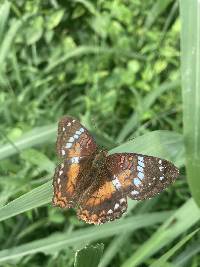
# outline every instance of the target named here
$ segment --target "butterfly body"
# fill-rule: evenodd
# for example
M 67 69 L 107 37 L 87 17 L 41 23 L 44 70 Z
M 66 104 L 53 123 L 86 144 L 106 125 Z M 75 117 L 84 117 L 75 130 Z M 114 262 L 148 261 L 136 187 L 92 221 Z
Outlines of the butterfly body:
M 64 117 L 60 120 L 58 128 L 57 149 L 58 156 L 62 159 L 62 163 L 58 165 L 55 172 L 53 185 L 54 191 L 53 204 L 62 208 L 76 208 L 78 217 L 88 223 L 99 224 L 119 218 L 127 210 L 127 197 L 138 200 L 148 199 L 158 194 L 162 191 L 177 178 L 179 171 L 171 162 L 155 157 L 132 153 L 119 153 L 111 155 L 105 150 L 100 150 L 96 144 L 93 138 L 89 133 L 76 119 L 69 117 Z

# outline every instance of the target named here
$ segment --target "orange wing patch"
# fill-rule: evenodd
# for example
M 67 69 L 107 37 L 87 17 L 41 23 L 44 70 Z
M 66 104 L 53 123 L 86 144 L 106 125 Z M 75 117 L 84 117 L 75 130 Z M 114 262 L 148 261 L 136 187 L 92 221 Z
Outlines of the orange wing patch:
M 124 188 L 125 188 L 131 185 L 131 180 L 127 178 L 130 178 L 131 174 L 131 172 L 128 168 L 127 170 L 125 170 L 120 173 L 119 172 L 119 176 L 118 174 L 117 177 L 119 181 L 123 187 Z
M 71 163 L 66 162 L 59 165 L 58 166 L 55 171 L 53 185 L 54 188 L 53 205 L 58 206 L 62 208 L 70 208 L 75 206 L 74 203 L 73 198 L 74 198 L 77 181 L 80 169 L 80 165 L 75 163 L 69 164 Z
M 76 163 L 72 164 L 71 164 L 68 169 L 66 173 L 67 178 L 68 177 L 66 185 L 66 192 L 68 195 L 72 195 L 74 193 L 75 185 L 77 181 L 77 179 L 79 172 L 80 168 L 79 164 L 74 164 Z
M 68 156 L 69 158 L 76 157 L 80 157 L 81 152 L 81 148 L 79 143 L 75 143 L 73 147 L 72 148 L 68 150 Z
M 111 199 L 112 195 L 115 191 L 115 189 L 112 184 L 111 182 L 106 182 L 105 184 L 92 194 L 92 196 L 87 200 L 86 205 L 92 206 L 90 205 L 96 206 L 100 204 L 100 203 L 109 199 Z
M 120 218 L 127 208 L 127 199 L 123 194 L 121 191 L 117 191 L 112 183 L 112 181 L 106 181 L 100 188 L 91 195 L 89 199 L 87 199 L 82 205 L 81 203 L 81 207 L 78 211 L 77 214 L 79 218 L 91 224 L 101 224 L 106 222 L 107 221 L 111 221 L 117 218 Z

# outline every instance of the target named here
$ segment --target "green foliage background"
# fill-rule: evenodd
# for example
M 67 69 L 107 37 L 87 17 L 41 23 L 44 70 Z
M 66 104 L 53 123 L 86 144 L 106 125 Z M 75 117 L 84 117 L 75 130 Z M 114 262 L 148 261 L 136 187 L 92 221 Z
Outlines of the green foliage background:
M 0 115 L 1 119 L 0 130 L 0 191 L 0 266 L 74 266 L 74 252 L 89 243 L 104 242 L 104 251 L 99 267 L 110 266 L 200 266 L 199 247 L 200 233 L 188 234 L 197 229 L 200 216 L 200 211 L 191 197 L 186 179 L 185 164 L 186 155 L 182 136 L 183 130 L 182 118 L 185 107 L 181 97 L 180 64 L 180 22 L 178 2 L 169 0 L 161 1 L 118 0 L 108 1 L 69 0 L 33 1 L 1 1 L 0 2 Z M 151 200 L 138 203 L 130 202 L 127 217 L 103 226 L 88 226 L 77 220 L 74 210 L 63 211 L 52 207 L 50 203 L 52 195 L 51 180 L 57 160 L 55 153 L 56 123 L 64 113 L 78 118 L 94 135 L 99 145 L 116 152 L 123 151 L 133 151 L 158 156 L 172 160 L 181 170 L 180 179 L 162 194 Z

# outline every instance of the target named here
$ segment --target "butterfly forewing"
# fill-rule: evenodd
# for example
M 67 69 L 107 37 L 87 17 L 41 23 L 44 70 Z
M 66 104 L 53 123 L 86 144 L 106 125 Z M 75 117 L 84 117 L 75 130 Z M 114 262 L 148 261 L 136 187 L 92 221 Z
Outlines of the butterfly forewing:
M 57 153 L 60 158 L 67 159 L 73 157 L 77 160 L 77 157 L 85 157 L 89 156 L 94 153 L 97 149 L 97 146 L 93 138 L 89 133 L 86 128 L 81 125 L 77 120 L 71 117 L 66 116 L 60 119 L 58 126 L 58 134 L 56 146 L 57 148 Z
M 128 196 L 133 199 L 141 200 L 150 198 L 161 192 L 176 179 L 179 173 L 178 169 L 170 162 L 159 158 L 155 157 L 132 153 L 120 153 L 107 156 L 107 167 L 111 172 L 115 181 L 118 185 L 118 187 L 121 187 Z
M 77 188 L 79 183 L 80 177 L 83 172 L 87 172 L 91 167 L 93 154 L 96 154 L 97 146 L 93 138 L 85 128 L 75 119 L 67 116 L 62 118 L 59 122 L 58 129 L 57 146 L 57 152 L 58 156 L 62 158 L 63 162 L 59 164 L 55 171 L 53 183 L 54 191 L 53 204 L 57 206 L 64 207 L 75 207 L 76 205 L 75 199 L 76 201 Z

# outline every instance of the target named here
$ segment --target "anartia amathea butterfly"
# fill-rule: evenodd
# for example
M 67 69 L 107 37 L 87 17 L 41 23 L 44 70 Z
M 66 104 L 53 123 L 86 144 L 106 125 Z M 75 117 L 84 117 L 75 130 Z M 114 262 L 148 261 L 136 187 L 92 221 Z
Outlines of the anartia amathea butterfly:
M 99 224 L 121 217 L 127 208 L 127 197 L 137 200 L 142 200 L 150 198 L 161 192 L 177 178 L 179 174 L 179 170 L 170 162 L 156 157 L 133 153 L 119 153 L 108 155 L 107 150 L 100 150 L 91 135 L 84 126 L 81 125 L 79 121 L 71 117 L 66 116 L 59 121 L 57 143 L 57 153 L 63 162 L 58 165 L 55 171 L 53 183 L 54 190 L 53 205 L 63 208 L 77 208 L 77 216 L 88 223 Z

